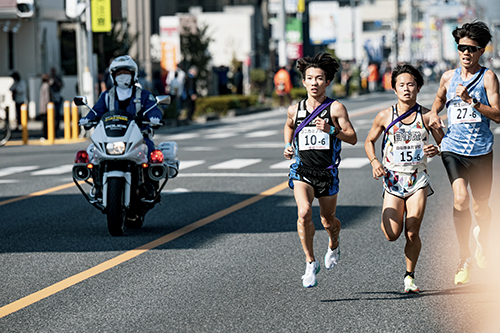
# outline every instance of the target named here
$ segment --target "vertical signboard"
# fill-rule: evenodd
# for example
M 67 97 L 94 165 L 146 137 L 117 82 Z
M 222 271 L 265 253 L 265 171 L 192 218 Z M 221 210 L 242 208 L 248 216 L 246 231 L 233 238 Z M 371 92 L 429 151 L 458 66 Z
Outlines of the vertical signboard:
M 337 16 L 339 9 L 339 3 L 335 1 L 326 1 L 324 2 L 314 1 L 309 3 L 309 24 L 310 42 L 311 44 L 320 45 L 335 43 L 337 38 L 337 32 L 338 20 Z
M 92 32 L 107 32 L 111 31 L 111 0 L 91 0 L 91 14 Z
M 303 54 L 303 39 L 302 24 L 302 20 L 298 18 L 288 18 L 287 21 L 286 26 L 287 58 L 294 60 L 302 58 Z
M 179 17 L 175 16 L 162 16 L 159 20 L 160 31 L 161 49 L 162 54 L 161 59 L 161 64 L 162 68 L 168 71 L 176 70 L 177 64 L 180 60 L 181 56 L 180 51 L 180 22 Z

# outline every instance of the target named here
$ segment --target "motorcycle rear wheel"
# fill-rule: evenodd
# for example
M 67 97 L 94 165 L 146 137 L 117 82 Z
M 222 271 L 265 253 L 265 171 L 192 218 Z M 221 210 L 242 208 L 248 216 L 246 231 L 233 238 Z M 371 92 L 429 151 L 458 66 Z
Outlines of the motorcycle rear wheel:
M 108 178 L 107 199 L 107 221 L 108 229 L 109 233 L 113 236 L 119 236 L 123 235 L 123 229 L 125 218 L 125 212 L 123 204 L 123 200 L 124 178 Z

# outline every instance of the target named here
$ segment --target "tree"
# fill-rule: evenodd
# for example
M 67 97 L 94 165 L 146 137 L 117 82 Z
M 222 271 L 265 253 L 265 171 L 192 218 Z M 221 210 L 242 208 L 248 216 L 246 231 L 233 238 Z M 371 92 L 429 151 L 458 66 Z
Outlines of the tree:
M 204 25 L 201 28 L 197 26 L 195 30 L 185 26 L 181 35 L 181 53 L 183 61 L 184 69 L 188 70 L 187 66 L 195 65 L 198 69 L 198 84 L 202 90 L 206 90 L 208 83 L 208 65 L 212 57 L 208 51 L 209 44 L 214 40 L 207 35 L 208 26 Z

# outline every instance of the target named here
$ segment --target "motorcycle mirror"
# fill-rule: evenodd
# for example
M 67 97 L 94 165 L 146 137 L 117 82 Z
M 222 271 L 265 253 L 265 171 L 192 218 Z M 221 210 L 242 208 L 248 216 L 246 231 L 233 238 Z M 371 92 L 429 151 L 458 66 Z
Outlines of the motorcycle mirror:
M 83 106 L 87 104 L 87 98 L 84 96 L 78 96 L 74 97 L 74 103 L 78 106 Z
M 157 105 L 158 104 L 170 104 L 171 102 L 171 97 L 168 95 L 158 95 L 160 96 L 156 96 Z

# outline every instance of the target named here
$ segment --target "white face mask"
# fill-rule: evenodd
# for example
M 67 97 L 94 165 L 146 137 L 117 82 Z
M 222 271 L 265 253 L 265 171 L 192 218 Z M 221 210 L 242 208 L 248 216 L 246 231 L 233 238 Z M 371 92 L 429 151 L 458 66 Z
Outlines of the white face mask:
M 123 89 L 130 88 L 131 86 L 132 76 L 129 74 L 122 74 L 117 76 L 116 75 L 115 79 L 118 87 Z

